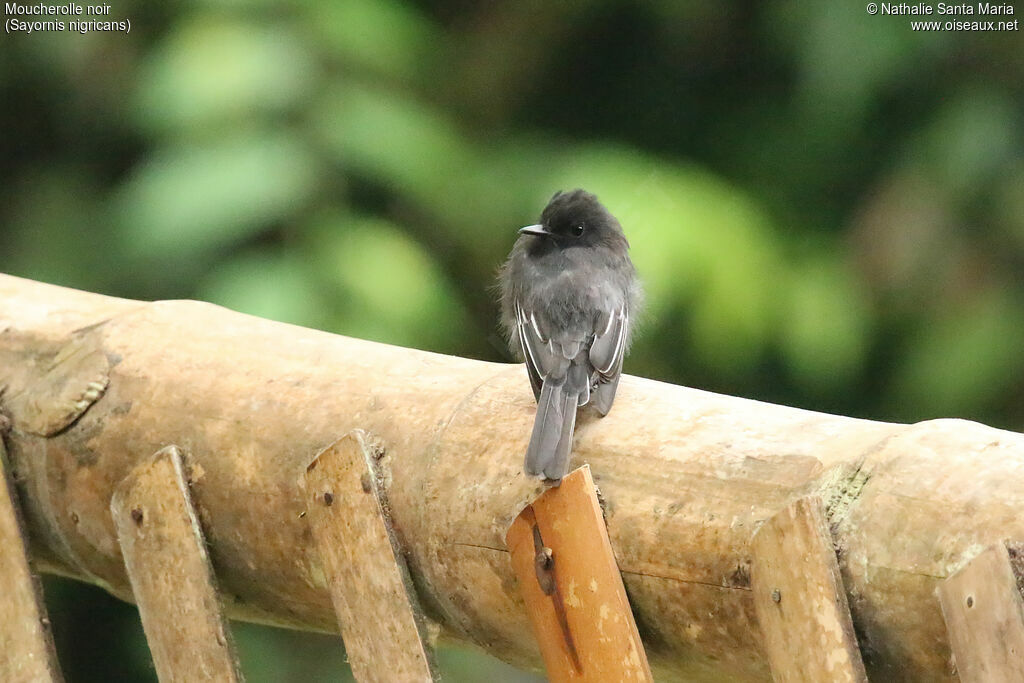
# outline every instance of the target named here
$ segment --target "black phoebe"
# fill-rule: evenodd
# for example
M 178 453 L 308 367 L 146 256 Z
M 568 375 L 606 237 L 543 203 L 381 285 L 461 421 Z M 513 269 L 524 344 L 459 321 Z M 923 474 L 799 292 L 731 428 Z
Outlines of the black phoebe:
M 591 194 L 579 189 L 555 194 L 541 214 L 540 224 L 524 227 L 500 273 L 502 320 L 513 354 L 523 357 L 538 407 L 524 466 L 526 474 L 560 482 L 567 471 L 577 408 L 592 402 L 599 415 L 606 415 L 612 406 L 640 297 L 640 289 L 628 251 L 629 246 L 618 221 Z

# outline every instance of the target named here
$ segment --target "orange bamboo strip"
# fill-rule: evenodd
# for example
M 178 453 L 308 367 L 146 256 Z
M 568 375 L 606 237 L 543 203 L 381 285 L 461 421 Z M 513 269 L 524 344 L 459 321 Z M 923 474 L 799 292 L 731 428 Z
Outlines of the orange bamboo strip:
M 584 466 L 564 478 L 559 487 L 549 489 L 523 510 L 507 532 L 506 541 L 519 584 L 550 680 L 558 683 L 564 681 L 652 681 L 651 673 L 612 550 L 589 467 Z

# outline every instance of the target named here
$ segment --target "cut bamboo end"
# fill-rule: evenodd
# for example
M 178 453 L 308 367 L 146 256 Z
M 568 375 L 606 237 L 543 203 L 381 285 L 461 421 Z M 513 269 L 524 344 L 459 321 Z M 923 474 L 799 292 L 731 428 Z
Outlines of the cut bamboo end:
M 192 502 L 180 452 L 175 446 L 169 446 L 156 453 L 152 459 L 139 465 L 118 485 L 111 502 L 111 509 L 127 571 L 160 682 L 208 680 L 229 681 L 242 680 L 228 626 L 223 616 L 213 572 L 202 531 Z
M 651 672 L 611 547 L 589 466 L 585 466 L 566 476 L 558 487 L 549 489 L 521 512 L 506 534 L 506 543 L 550 681 L 652 681 Z
M 838 682 L 866 682 L 867 678 L 855 634 L 832 540 L 819 497 L 813 496 L 797 500 L 766 522 L 755 535 L 752 544 L 751 586 L 764 643 L 774 680 L 780 683 L 829 681 Z
M 436 676 L 425 632 L 425 620 L 419 607 L 403 555 L 394 536 L 386 510 L 384 491 L 377 475 L 377 452 L 363 432 L 355 430 L 324 449 L 308 467 L 303 478 L 306 503 L 306 514 L 329 588 L 353 675 L 362 683 L 404 681 L 434 681 Z

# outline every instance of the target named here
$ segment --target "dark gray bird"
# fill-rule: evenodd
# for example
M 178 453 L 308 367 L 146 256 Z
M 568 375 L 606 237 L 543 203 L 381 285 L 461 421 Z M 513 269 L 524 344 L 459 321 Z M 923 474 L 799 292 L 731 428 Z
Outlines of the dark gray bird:
M 618 221 L 591 194 L 579 189 L 555 194 L 541 214 L 540 224 L 524 227 L 500 273 L 502 320 L 513 353 L 524 359 L 538 407 L 524 466 L 526 474 L 560 482 L 567 470 L 578 406 L 592 404 L 602 417 L 611 409 L 630 337 L 631 325 L 638 312 L 640 289 L 628 251 L 629 246 Z

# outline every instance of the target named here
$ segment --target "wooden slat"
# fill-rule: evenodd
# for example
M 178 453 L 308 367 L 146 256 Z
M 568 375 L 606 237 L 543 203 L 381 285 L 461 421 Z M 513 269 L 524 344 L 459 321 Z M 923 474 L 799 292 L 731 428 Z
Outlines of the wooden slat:
M 996 681 L 1011 683 L 1024 683 L 1024 605 L 1006 545 L 1000 543 L 985 549 L 957 572 L 941 582 L 937 591 L 960 678 L 965 683 Z
M 652 681 L 651 672 L 613 553 L 589 468 L 585 465 L 564 478 L 559 487 L 549 489 L 523 510 L 507 532 L 506 543 L 550 681 Z
M 27 553 L 27 539 L 17 505 L 17 499 L 2 439 L 0 438 L 0 584 L 2 591 L 0 602 L 0 681 L 15 683 L 31 683 L 62 680 L 39 582 L 31 569 Z M 6 419 L 0 414 L 0 422 Z M 0 437 L 3 431 L 0 423 Z
M 774 679 L 780 683 L 829 681 L 833 682 L 866 681 L 866 674 L 857 643 L 835 552 L 820 501 L 816 496 L 797 500 L 765 523 L 755 535 L 752 544 L 751 586 L 764 643 Z
M 385 493 L 377 475 L 375 452 L 364 433 L 357 430 L 340 439 L 322 451 L 308 467 L 304 482 L 308 520 L 328 583 L 352 672 L 361 683 L 435 680 L 431 651 L 426 644 L 424 623 L 404 558 L 395 538 L 386 511 Z
M 162 682 L 211 680 L 224 681 L 241 680 L 230 632 L 222 615 L 213 571 L 202 532 L 192 502 L 179 449 L 169 446 L 138 466 L 118 485 L 111 503 L 111 509 L 127 571 L 158 676 Z

